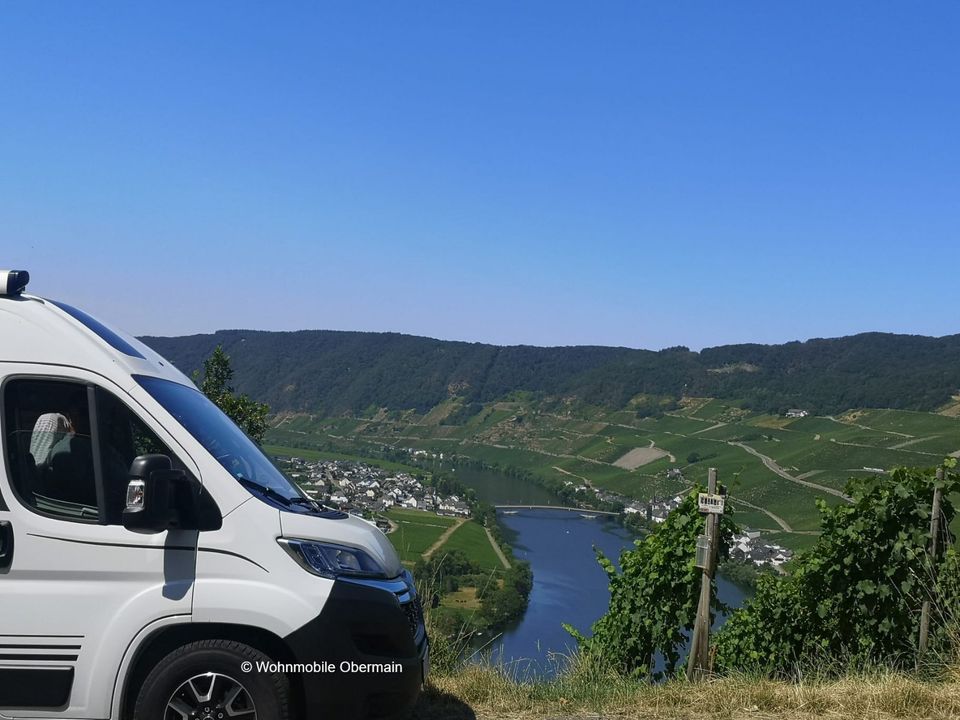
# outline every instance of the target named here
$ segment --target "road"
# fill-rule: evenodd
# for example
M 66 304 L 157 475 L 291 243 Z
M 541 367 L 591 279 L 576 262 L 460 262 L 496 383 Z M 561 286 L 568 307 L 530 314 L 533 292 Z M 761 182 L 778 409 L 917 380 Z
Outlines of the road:
M 837 489 L 810 482 L 806 480 L 802 480 L 790 474 L 776 463 L 772 458 L 763 454 L 751 447 L 741 442 L 729 442 L 728 444 L 739 447 L 754 456 L 760 459 L 767 468 L 783 478 L 800 485 L 804 486 L 839 497 L 850 503 L 851 499 L 842 492 Z

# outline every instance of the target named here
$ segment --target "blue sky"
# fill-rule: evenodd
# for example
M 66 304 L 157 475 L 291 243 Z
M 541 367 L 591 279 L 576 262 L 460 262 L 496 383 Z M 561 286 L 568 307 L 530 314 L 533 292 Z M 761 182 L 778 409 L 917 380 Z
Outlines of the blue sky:
M 960 132 L 960 3 L 570 2 L 537 3 L 3 3 L 0 12 L 0 266 L 28 268 L 35 292 L 75 303 L 136 334 L 186 334 L 223 328 L 392 330 L 439 337 L 505 343 L 699 347 L 735 342 L 778 342 L 875 330 L 940 335 L 960 332 Z

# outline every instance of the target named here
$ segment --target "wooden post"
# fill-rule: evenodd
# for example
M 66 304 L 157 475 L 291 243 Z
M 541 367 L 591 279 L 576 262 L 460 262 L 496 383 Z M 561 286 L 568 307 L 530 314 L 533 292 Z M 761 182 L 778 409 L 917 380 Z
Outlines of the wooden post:
M 699 680 L 707 670 L 709 659 L 710 599 L 716 562 L 719 516 L 712 513 L 706 516 L 705 531 L 709 545 L 709 560 L 702 571 L 700 595 L 696 619 L 693 630 L 688 658 L 687 680 Z M 711 467 L 708 472 L 708 493 L 715 494 L 717 490 L 717 470 Z
M 930 574 L 929 579 L 931 586 L 928 597 L 922 604 L 919 641 L 919 654 L 923 655 L 927 651 L 928 643 L 931 603 L 929 595 L 935 592 L 935 585 L 937 580 L 936 565 L 936 559 L 939 548 L 940 522 L 940 511 L 942 492 L 941 486 L 944 478 L 944 468 L 938 468 L 936 474 L 937 483 L 934 492 L 931 515 L 929 556 L 930 562 Z

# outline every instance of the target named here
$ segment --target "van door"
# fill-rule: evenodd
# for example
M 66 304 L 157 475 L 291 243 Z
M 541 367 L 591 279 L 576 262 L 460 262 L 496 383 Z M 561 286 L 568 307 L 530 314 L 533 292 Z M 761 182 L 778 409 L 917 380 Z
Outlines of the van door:
M 170 456 L 174 464 L 198 477 L 196 467 L 156 422 L 121 389 L 93 374 L 40 367 L 3 365 L 7 375 L 0 386 L 3 458 L 0 474 L 0 715 L 8 717 L 67 716 L 81 718 L 107 718 L 121 660 L 135 634 L 159 618 L 190 615 L 198 534 L 194 531 L 133 532 L 121 526 L 129 465 L 137 455 L 159 452 Z

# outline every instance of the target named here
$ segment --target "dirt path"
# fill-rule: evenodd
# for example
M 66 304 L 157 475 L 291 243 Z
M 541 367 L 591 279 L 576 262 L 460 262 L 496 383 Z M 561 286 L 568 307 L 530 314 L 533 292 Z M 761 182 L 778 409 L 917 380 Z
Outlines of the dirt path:
M 726 426 L 728 424 L 724 422 L 717 422 L 717 423 L 709 427 L 699 430 L 695 431 L 690 435 L 696 435 L 702 433 L 708 432 L 712 430 L 721 428 Z
M 557 466 L 552 466 L 552 470 L 553 469 L 563 474 L 571 477 L 576 478 L 584 482 L 587 487 L 592 487 L 590 480 L 588 478 L 576 474 Z
M 474 445 L 511 450 L 520 450 L 528 452 L 532 452 L 550 457 L 579 460 L 581 461 L 604 466 L 612 466 L 612 463 L 602 461 L 580 455 L 574 455 L 562 453 L 556 453 L 537 448 L 513 446 L 502 444 L 480 442 L 468 439 L 458 440 L 461 445 Z
M 461 525 L 467 521 L 462 518 L 458 518 L 455 523 L 445 530 L 438 538 L 421 556 L 425 559 L 429 559 L 435 551 L 439 549 Z
M 730 496 L 730 500 L 734 503 L 738 503 L 764 513 L 777 523 L 784 532 L 794 533 L 794 531 L 790 525 L 782 518 L 762 507 L 750 503 L 744 500 Z
M 918 454 L 935 456 L 939 457 L 939 453 L 916 450 L 904 449 L 907 445 L 913 444 L 915 442 L 921 442 L 929 438 L 918 438 L 912 441 L 908 441 L 899 445 L 886 448 L 860 443 L 855 443 L 836 440 L 835 438 L 830 438 L 830 442 L 838 445 L 862 448 L 871 450 L 896 449 L 902 449 L 903 452 Z
M 918 443 L 926 441 L 935 439 L 941 436 L 937 435 L 926 437 L 919 437 L 896 444 L 889 447 L 888 449 L 902 449 Z
M 822 417 L 829 420 L 842 425 L 853 426 L 861 429 L 879 433 L 894 435 L 906 438 L 913 438 L 914 436 L 909 434 L 895 431 L 877 429 L 855 422 L 851 422 L 840 420 L 833 416 L 822 416 Z
M 729 442 L 728 444 L 742 449 L 760 459 L 766 467 L 781 477 L 797 484 L 804 486 L 839 497 L 850 503 L 851 499 L 842 492 L 836 489 L 800 479 L 790 474 L 776 463 L 773 459 L 763 454 L 751 447 L 743 443 L 737 442 Z
M 488 539 L 494 551 L 500 560 L 504 568 L 509 570 L 511 568 L 511 564 L 496 542 L 489 529 L 485 527 L 485 531 Z
M 399 527 L 398 523 L 386 516 L 383 516 L 386 520 L 390 528 L 384 534 L 389 534 L 395 532 Z

